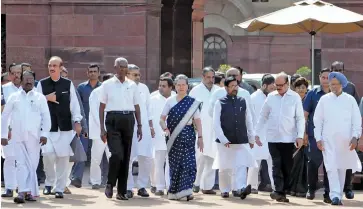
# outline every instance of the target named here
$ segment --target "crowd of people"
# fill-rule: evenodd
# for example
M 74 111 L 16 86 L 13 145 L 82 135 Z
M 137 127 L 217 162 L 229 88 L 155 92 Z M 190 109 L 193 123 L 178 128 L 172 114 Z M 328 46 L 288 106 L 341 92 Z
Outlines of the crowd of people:
M 313 199 L 319 187 L 318 180 L 319 166 L 324 165 L 324 203 L 341 206 L 343 197 L 353 200 L 352 179 L 354 172 L 362 172 L 362 164 L 357 155 L 358 150 L 363 151 L 362 126 L 363 104 L 354 85 L 344 76 L 344 64 L 338 61 L 320 71 L 320 87 L 311 88 L 307 79 L 297 74 L 290 76 L 283 72 L 276 75 L 266 74 L 262 77 L 261 87 L 257 90 L 242 80 L 243 68 L 233 67 L 223 73 L 208 67 L 203 68 L 201 83 L 190 88 L 187 75 L 176 75 L 166 72 L 159 77 L 158 90 L 151 93 L 148 87 L 140 81 L 143 71 L 135 64 L 129 64 L 125 58 L 119 57 L 114 62 L 114 73 L 101 74 L 99 65 L 93 64 L 87 68 L 88 80 L 75 87 L 72 81 L 68 79 L 68 71 L 60 57 L 55 56 L 50 58 L 48 65 L 49 77 L 37 81 L 29 63 L 11 64 L 7 73 L 2 76 L 2 121 L 1 125 L 2 163 L 2 178 L 5 189 L 1 197 L 12 198 L 16 189 L 18 194 L 14 199 L 15 204 L 35 201 L 39 194 L 40 183 L 44 183 L 43 195 L 53 195 L 57 198 L 63 198 L 65 194 L 71 194 L 69 186 L 81 187 L 87 158 L 90 158 L 90 183 L 93 189 L 105 189 L 106 198 L 112 198 L 116 187 L 116 199 L 121 200 L 133 199 L 135 186 L 139 197 L 150 197 L 146 188 L 151 184 L 150 192 L 157 196 L 165 195 L 172 200 L 194 200 L 193 193 L 201 192 L 206 195 L 216 195 L 219 189 L 222 198 L 229 198 L 230 191 L 234 197 L 242 199 L 259 191 L 269 191 L 271 199 L 281 202 L 289 202 L 288 195 Z M 133 169 L 136 161 L 138 165 L 137 182 L 134 182 Z

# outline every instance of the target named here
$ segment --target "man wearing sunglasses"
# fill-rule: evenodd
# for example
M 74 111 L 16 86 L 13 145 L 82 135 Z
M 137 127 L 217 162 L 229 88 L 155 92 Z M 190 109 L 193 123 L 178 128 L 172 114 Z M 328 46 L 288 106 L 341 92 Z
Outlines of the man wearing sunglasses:
M 352 171 L 351 169 L 348 169 L 346 173 L 346 178 L 344 188 L 345 195 L 347 199 L 352 199 L 354 198 L 354 194 L 352 190 L 352 180 L 353 176 Z M 343 88 L 343 92 L 349 94 L 354 97 L 357 102 L 357 106 L 358 104 L 359 106 L 360 98 L 357 91 L 355 86 L 352 82 L 348 81 L 347 85 Z M 339 72 L 343 74 L 344 74 L 345 70 L 344 69 L 344 63 L 341 61 L 334 61 L 331 66 L 331 72 Z

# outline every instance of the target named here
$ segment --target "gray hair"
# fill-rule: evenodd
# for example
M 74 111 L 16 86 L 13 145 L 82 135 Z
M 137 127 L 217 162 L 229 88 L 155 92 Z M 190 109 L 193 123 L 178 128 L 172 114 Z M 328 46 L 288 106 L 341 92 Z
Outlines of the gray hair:
M 212 67 L 208 66 L 208 67 L 203 68 L 202 75 L 204 75 L 209 72 L 213 72 L 215 75 L 215 71 Z
M 285 81 L 289 86 L 289 77 L 285 72 L 281 72 L 276 75 L 276 79 L 281 77 L 285 79 Z
M 237 71 L 239 75 L 240 73 L 240 72 L 237 68 L 231 67 L 233 68 L 229 68 L 226 72 L 226 77 L 229 77 L 229 75 L 231 72 L 232 71 Z
M 140 69 L 137 65 L 133 64 L 128 64 L 128 69 L 131 70 L 140 70 Z
M 188 83 L 188 77 L 187 76 L 183 74 L 178 74 L 180 75 L 177 75 L 174 81 L 174 82 L 176 85 L 178 81 L 181 80 L 185 80 L 187 85 Z
M 114 65 L 115 67 L 119 66 L 124 67 L 128 67 L 128 63 L 127 59 L 126 59 L 122 57 L 119 57 L 115 59 Z

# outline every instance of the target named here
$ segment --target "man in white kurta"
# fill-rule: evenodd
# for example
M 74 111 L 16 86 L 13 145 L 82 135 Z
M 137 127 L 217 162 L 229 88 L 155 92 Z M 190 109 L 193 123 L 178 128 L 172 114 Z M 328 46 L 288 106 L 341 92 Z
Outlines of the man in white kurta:
M 91 184 L 93 189 L 97 189 L 103 187 L 102 183 L 102 179 L 101 164 L 103 155 L 105 152 L 108 160 L 111 155 L 107 145 L 108 144 L 103 142 L 101 138 L 100 127 L 99 113 L 100 99 L 100 94 L 102 85 L 98 88 L 97 88 L 91 92 L 89 99 L 89 138 L 93 140 L 91 151 L 90 179 Z M 103 82 L 111 77 L 104 76 Z
M 2 155 L 5 160 L 3 169 L 4 175 L 5 189 L 6 189 L 4 194 L 2 194 L 2 197 L 13 197 L 13 190 L 15 190 L 17 186 L 16 178 L 15 155 L 15 148 L 12 140 L 10 140 L 7 146 L 2 147 Z M 17 65 L 11 68 L 9 73 L 12 75 L 13 79 L 14 77 L 13 81 L 3 85 L 2 88 L 4 98 L 5 102 L 9 98 L 11 94 L 18 91 L 21 83 L 20 79 L 21 73 L 21 65 Z M 8 127 L 11 131 L 12 126 L 9 122 Z M 11 132 L 9 132 L 10 137 L 11 139 Z
M 260 139 L 262 143 L 256 146 L 251 150 L 257 163 L 258 167 L 252 167 L 248 169 L 248 178 L 247 183 L 252 186 L 252 193 L 258 194 L 258 181 L 259 171 L 261 164 L 261 160 L 266 160 L 268 167 L 268 172 L 270 179 L 272 188 L 274 188 L 273 180 L 272 175 L 272 161 L 271 156 L 268 149 L 268 146 L 265 135 L 267 130 L 263 130 L 263 133 L 260 134 Z M 262 87 L 251 95 L 251 99 L 252 105 L 254 109 L 254 118 L 258 118 L 260 114 L 263 105 L 269 93 L 275 90 L 275 80 L 273 76 L 269 74 L 265 74 L 262 79 Z M 254 127 L 256 128 L 256 122 Z
M 51 125 L 50 115 L 46 99 L 44 95 L 39 93 L 34 89 L 34 77 L 33 73 L 29 71 L 25 71 L 23 77 L 23 84 L 19 91 L 15 92 L 9 97 L 2 114 L 2 121 L 1 138 L 7 140 L 8 138 L 8 130 L 7 125 L 9 120 L 14 125 L 12 131 L 12 136 L 11 140 L 16 148 L 15 156 L 16 162 L 16 175 L 18 186 L 18 196 L 13 201 L 17 203 L 23 203 L 26 201 L 35 201 L 34 197 L 39 196 L 39 192 L 36 171 L 38 165 L 40 154 L 40 145 L 45 144 Z
M 233 181 L 233 185 L 232 192 L 234 196 L 239 197 L 241 192 L 242 184 L 243 172 L 240 168 L 234 172 L 233 173 L 234 176 Z M 209 113 L 211 117 L 213 117 L 214 107 L 216 101 L 226 96 L 227 92 L 225 88 L 218 88 L 212 95 L 210 101 Z M 253 121 L 255 122 L 253 109 L 251 101 L 251 97 L 248 91 L 245 90 L 240 87 L 238 89 L 237 96 L 239 96 L 245 99 L 247 104 L 248 105 L 251 112 L 251 116 Z M 240 72 L 239 70 L 235 68 L 230 68 L 226 73 L 226 77 L 230 77 L 231 76 L 236 78 L 238 83 L 240 83 L 239 79 L 240 77 Z
M 73 124 L 78 135 L 80 134 L 81 130 L 80 122 L 82 118 L 80 111 L 80 107 L 73 83 L 69 80 L 61 77 L 60 74 L 63 63 L 62 59 L 59 57 L 51 57 L 48 64 L 48 68 L 50 75 L 50 77 L 40 80 L 37 86 L 37 91 L 45 95 L 48 101 L 48 106 L 50 110 L 52 123 L 52 127 L 50 131 L 48 140 L 46 145 L 42 146 L 42 152 L 43 156 L 44 168 L 46 174 L 45 187 L 43 191 L 44 196 L 52 194 L 52 190 L 54 186 L 55 198 L 63 198 L 63 193 L 67 183 L 69 162 L 69 157 L 74 155 L 70 145 L 74 137 Z
M 151 175 L 151 190 L 155 195 L 160 196 L 164 195 L 164 189 L 168 188 L 170 184 L 169 172 L 168 161 L 166 163 L 167 154 L 167 149 L 164 131 L 162 129 L 160 125 L 155 125 L 155 136 L 153 142 L 153 153 L 154 157 Z M 150 103 L 153 121 L 153 124 L 157 124 L 161 116 L 164 107 L 168 98 L 176 93 L 172 91 L 173 87 L 173 79 L 166 77 L 162 77 L 159 81 L 159 93 L 151 96 Z M 166 161 L 165 170 L 164 167 Z
M 225 88 L 228 93 L 226 96 L 216 101 L 214 108 L 213 119 L 217 145 L 217 152 L 213 167 L 215 169 L 219 169 L 219 186 L 221 191 L 221 195 L 224 199 L 229 197 L 229 193 L 233 188 L 239 188 L 238 196 L 244 199 L 251 193 L 251 185 L 247 185 L 247 167 L 253 167 L 257 166 L 252 154 L 251 149 L 254 144 L 254 130 L 251 111 L 250 111 L 246 101 L 244 98 L 238 96 L 237 92 L 239 88 L 236 79 L 232 77 L 227 77 L 225 81 Z M 237 185 L 238 187 L 232 185 L 232 182 L 238 180 Z M 237 178 L 234 177 L 233 173 L 236 173 Z M 234 194 L 235 197 L 238 194 Z
M 201 113 L 202 133 L 203 131 L 204 147 L 203 152 L 201 152 L 196 147 L 196 154 L 197 170 L 196 179 L 194 185 L 193 191 L 197 193 L 201 189 L 203 194 L 216 194 L 213 188 L 215 181 L 215 172 L 212 168 L 213 163 L 216 151 L 216 144 L 213 138 L 213 122 L 212 118 L 209 114 L 210 99 L 212 95 L 219 87 L 214 84 L 214 78 L 215 72 L 211 67 L 207 67 L 203 69 L 202 78 L 202 82 L 196 86 L 190 91 L 189 95 L 202 103 Z
M 130 160 L 128 180 L 127 187 L 127 196 L 131 199 L 133 195 L 132 189 L 134 188 L 134 181 L 132 173 L 132 166 L 134 161 L 137 160 L 138 161 L 139 169 L 137 180 L 138 192 L 138 196 L 145 197 L 149 197 L 149 195 L 145 188 L 148 186 L 153 161 L 152 142 L 154 135 L 154 130 L 152 120 L 152 115 L 150 105 L 150 93 L 148 87 L 144 84 L 140 82 L 140 68 L 133 64 L 129 64 L 128 68 L 129 70 L 127 78 L 134 81 L 137 85 L 141 100 L 139 105 L 141 114 L 142 134 L 143 132 L 142 140 L 138 142 L 137 135 L 137 126 L 135 122 L 134 132 L 131 151 Z
M 357 141 L 361 135 L 362 127 L 359 109 L 355 99 L 347 93 L 344 93 L 342 89 L 346 86 L 348 82 L 346 78 L 342 73 L 336 72 L 331 72 L 329 75 L 329 83 L 331 90 L 331 92 L 321 97 L 314 114 L 314 124 L 315 126 L 314 133 L 318 148 L 323 151 L 323 158 L 325 167 L 328 175 L 330 191 L 329 195 L 333 205 L 342 205 L 341 201 L 343 196 L 343 192 L 345 181 L 346 169 L 352 169 L 353 173 L 362 171 L 362 166 L 355 149 L 357 146 Z

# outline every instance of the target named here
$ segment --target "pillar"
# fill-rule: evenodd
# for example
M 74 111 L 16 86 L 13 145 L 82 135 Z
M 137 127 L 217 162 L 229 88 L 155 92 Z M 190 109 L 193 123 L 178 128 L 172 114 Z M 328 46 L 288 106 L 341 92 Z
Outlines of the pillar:
M 205 14 L 204 11 L 204 6 L 205 0 L 195 0 L 192 7 L 193 11 L 192 15 L 193 27 L 193 31 L 192 64 L 192 77 L 201 77 L 202 73 L 202 69 L 204 66 L 204 49 L 203 45 L 204 41 L 204 23 L 203 19 Z

